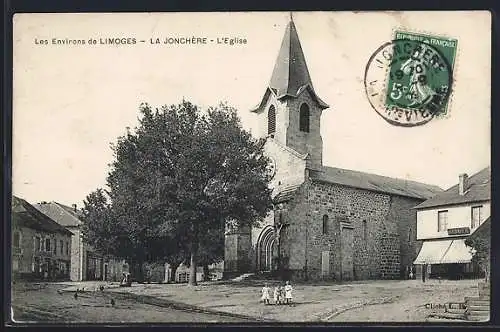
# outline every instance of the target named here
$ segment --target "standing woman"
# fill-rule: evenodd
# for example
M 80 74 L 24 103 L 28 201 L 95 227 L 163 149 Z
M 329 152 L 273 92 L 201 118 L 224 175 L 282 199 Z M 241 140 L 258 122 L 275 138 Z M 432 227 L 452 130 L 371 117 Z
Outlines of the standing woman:
M 285 300 L 287 304 L 291 304 L 292 300 L 292 293 L 293 289 L 291 285 L 290 286 L 289 281 L 287 281 L 285 287 L 284 286 L 285 294 Z
M 264 303 L 265 304 L 270 304 L 269 299 L 270 301 L 270 294 L 269 296 L 270 289 L 266 283 L 262 289 L 262 295 L 261 299 Z

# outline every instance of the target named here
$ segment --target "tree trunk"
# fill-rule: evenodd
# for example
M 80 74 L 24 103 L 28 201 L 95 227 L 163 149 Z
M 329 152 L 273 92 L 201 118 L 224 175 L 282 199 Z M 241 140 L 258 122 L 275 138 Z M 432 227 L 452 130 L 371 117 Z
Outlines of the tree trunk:
M 197 284 L 196 276 L 197 268 L 196 255 L 195 251 L 196 250 L 191 250 L 190 265 L 189 285 L 194 286 L 198 285 Z M 195 245 L 193 245 L 193 249 L 194 249 Z
M 197 261 L 196 257 L 198 248 L 198 242 L 197 229 L 196 224 L 192 224 L 192 241 L 191 245 L 190 262 L 190 270 L 189 281 L 189 285 L 194 286 L 198 285 L 197 284 L 196 271 L 197 273 Z
M 203 279 L 204 281 L 208 281 L 209 279 L 209 269 L 208 264 L 203 264 L 203 274 L 204 278 Z

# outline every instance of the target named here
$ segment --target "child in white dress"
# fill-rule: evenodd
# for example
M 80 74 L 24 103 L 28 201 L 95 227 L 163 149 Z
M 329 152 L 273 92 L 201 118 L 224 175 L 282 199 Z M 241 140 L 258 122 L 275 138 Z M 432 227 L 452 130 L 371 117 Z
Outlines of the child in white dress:
M 280 285 L 276 285 L 274 289 L 273 300 L 274 298 L 274 304 L 277 305 L 279 304 L 280 300 L 279 296 L 280 290 Z
M 264 303 L 265 304 L 270 304 L 270 293 L 269 295 L 270 289 L 266 283 L 262 289 L 262 295 L 261 299 Z
M 291 285 L 290 286 L 289 281 L 287 281 L 285 287 L 284 286 L 285 296 L 285 301 L 287 304 L 291 304 L 292 300 L 292 293 L 293 289 Z

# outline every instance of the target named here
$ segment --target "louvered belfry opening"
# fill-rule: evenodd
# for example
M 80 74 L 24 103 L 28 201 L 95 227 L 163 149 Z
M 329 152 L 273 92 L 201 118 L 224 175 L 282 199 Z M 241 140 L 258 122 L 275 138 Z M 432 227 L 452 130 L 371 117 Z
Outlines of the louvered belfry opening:
M 275 108 L 272 104 L 268 111 L 268 134 L 270 135 L 275 133 L 276 129 L 276 115 Z
M 310 113 L 308 105 L 304 103 L 304 104 L 301 105 L 300 110 L 300 126 L 299 124 L 300 131 L 305 132 L 309 132 L 309 123 Z

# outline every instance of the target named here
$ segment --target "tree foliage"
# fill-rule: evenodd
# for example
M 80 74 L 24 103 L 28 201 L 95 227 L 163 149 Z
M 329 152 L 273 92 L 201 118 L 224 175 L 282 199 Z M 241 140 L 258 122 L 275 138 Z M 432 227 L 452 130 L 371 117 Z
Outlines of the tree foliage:
M 472 262 L 478 264 L 485 274 L 487 280 L 490 272 L 491 252 L 491 230 L 489 222 L 485 221 L 489 224 L 482 224 L 479 229 L 465 240 L 465 244 L 475 250 L 472 257 Z
M 255 225 L 265 216 L 272 206 L 268 184 L 270 179 L 267 170 L 269 160 L 263 156 L 263 142 L 252 138 L 250 134 L 242 129 L 236 110 L 224 104 L 209 108 L 205 113 L 189 102 L 184 101 L 178 105 L 164 106 L 154 111 L 147 103 L 140 106 L 141 114 L 138 127 L 133 131 L 129 130 L 113 145 L 114 157 L 107 180 L 109 200 L 103 199 L 103 191 L 99 190 L 89 195 L 84 209 L 87 238 L 97 246 L 104 237 L 108 237 L 108 243 L 102 248 L 118 256 L 139 263 L 161 259 L 169 261 L 182 262 L 189 255 L 191 268 L 190 283 L 194 285 L 196 264 L 217 262 L 224 258 L 224 229 L 240 225 Z M 105 219 L 96 222 L 97 217 Z

